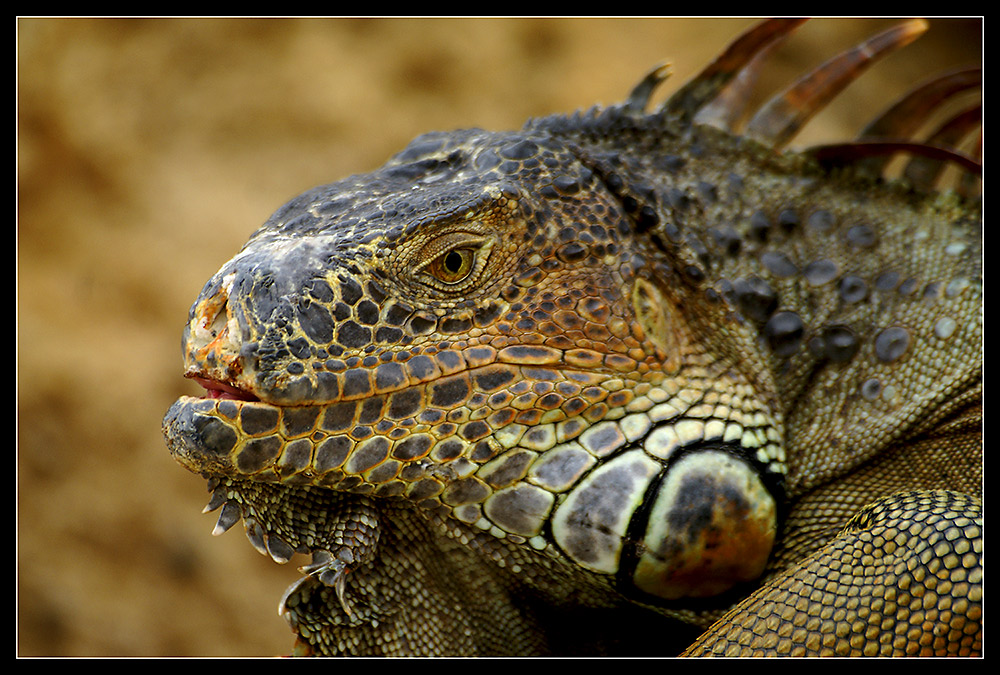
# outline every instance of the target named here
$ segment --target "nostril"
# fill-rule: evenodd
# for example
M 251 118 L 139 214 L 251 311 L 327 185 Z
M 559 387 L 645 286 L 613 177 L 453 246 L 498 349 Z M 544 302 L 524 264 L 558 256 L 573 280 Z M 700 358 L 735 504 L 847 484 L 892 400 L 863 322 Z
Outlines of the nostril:
M 212 344 L 222 342 L 217 339 L 227 334 L 228 323 L 230 318 L 228 308 L 228 295 L 224 289 L 220 288 L 212 295 L 199 299 L 193 309 L 193 315 L 190 325 L 192 346 L 196 348 L 204 348 Z
M 239 377 L 242 370 L 239 360 L 241 345 L 239 324 L 229 305 L 232 275 L 228 275 L 195 303 L 189 325 L 184 337 L 184 347 L 186 370 L 218 381 L 233 382 Z
M 227 302 L 223 301 L 222 305 L 217 309 L 214 317 L 208 329 L 213 339 L 218 337 L 226 332 L 228 324 L 228 319 Z

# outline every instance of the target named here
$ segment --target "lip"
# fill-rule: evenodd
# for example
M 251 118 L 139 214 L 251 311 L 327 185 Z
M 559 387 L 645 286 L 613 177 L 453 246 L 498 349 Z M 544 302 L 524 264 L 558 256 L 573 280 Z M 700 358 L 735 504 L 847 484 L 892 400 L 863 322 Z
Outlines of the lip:
M 245 391 L 218 381 L 196 376 L 191 378 L 205 388 L 206 392 L 206 398 L 215 399 L 226 399 L 248 401 L 257 401 L 261 400 L 257 396 Z

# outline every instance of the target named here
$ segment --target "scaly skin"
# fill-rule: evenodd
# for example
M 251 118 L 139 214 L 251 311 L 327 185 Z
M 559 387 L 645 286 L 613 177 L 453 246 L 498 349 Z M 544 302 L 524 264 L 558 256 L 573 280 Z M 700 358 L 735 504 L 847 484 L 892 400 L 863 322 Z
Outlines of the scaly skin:
M 830 171 L 804 155 L 779 155 L 771 146 L 698 124 L 694 116 L 736 70 L 725 60 L 654 113 L 645 113 L 646 86 L 621 106 L 529 122 L 519 133 L 468 131 L 421 136 L 379 170 L 308 191 L 279 210 L 207 284 L 193 307 L 184 337 L 185 373 L 206 385 L 208 397 L 179 399 L 163 422 L 168 445 L 180 464 L 209 478 L 221 532 L 242 519 L 253 544 L 282 563 L 301 552 L 314 557 L 281 603 L 303 654 L 550 654 L 587 653 L 692 654 L 976 654 L 981 648 L 981 217 L 975 204 L 844 170 Z M 770 21 L 762 30 L 786 31 L 791 25 Z

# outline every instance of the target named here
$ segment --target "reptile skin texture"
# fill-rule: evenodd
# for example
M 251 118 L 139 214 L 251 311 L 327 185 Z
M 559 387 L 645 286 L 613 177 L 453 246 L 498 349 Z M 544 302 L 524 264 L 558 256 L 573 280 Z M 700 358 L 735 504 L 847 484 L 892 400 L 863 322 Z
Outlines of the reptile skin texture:
M 517 132 L 472 130 L 423 134 L 379 169 L 307 191 L 279 209 L 208 282 L 193 305 L 183 337 L 184 374 L 205 386 L 205 396 L 180 398 L 162 424 L 169 450 L 182 466 L 207 478 L 220 533 L 241 522 L 254 548 L 283 564 L 302 553 L 301 577 L 279 601 L 300 655 L 980 655 L 982 650 L 982 222 L 977 159 L 955 148 L 980 125 L 981 109 L 956 115 L 929 136 L 915 136 L 934 108 L 979 85 L 977 69 L 932 78 L 872 122 L 855 141 L 792 153 L 782 150 L 802 124 L 878 56 L 918 38 L 927 25 L 910 20 L 829 61 L 755 111 L 745 111 L 753 77 L 770 49 L 801 22 L 769 19 L 741 36 L 702 73 L 652 110 L 648 100 L 667 72 L 654 68 L 620 105 L 532 120 Z M 902 158 L 898 176 L 886 178 L 891 159 Z

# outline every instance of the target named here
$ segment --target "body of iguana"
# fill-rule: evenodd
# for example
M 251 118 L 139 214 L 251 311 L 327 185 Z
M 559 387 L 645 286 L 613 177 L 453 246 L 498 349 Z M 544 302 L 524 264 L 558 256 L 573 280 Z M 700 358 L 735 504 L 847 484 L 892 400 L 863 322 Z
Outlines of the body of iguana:
M 645 108 L 664 71 L 653 71 L 621 106 L 531 121 L 518 132 L 462 131 L 422 135 L 379 170 L 308 191 L 281 208 L 203 288 L 184 334 L 185 373 L 207 387 L 205 398 L 180 398 L 163 421 L 168 445 L 179 463 L 209 478 L 221 532 L 241 521 L 252 544 L 281 563 L 304 552 L 313 557 L 281 602 L 302 654 L 708 654 L 973 655 L 981 652 L 981 215 L 976 201 L 930 188 L 945 161 L 970 170 L 974 162 L 938 144 L 902 141 L 923 115 L 914 101 L 943 99 L 979 80 L 965 72 L 938 79 L 878 122 L 862 141 L 796 155 L 776 152 L 806 118 L 879 51 L 906 43 L 923 28 L 915 21 L 875 38 L 762 110 L 739 136 L 726 128 L 742 102 L 736 75 L 757 67 L 754 57 L 798 24 L 775 19 L 749 31 L 701 75 L 652 113 Z M 914 157 L 906 179 L 889 183 L 879 176 L 886 157 L 897 151 Z

